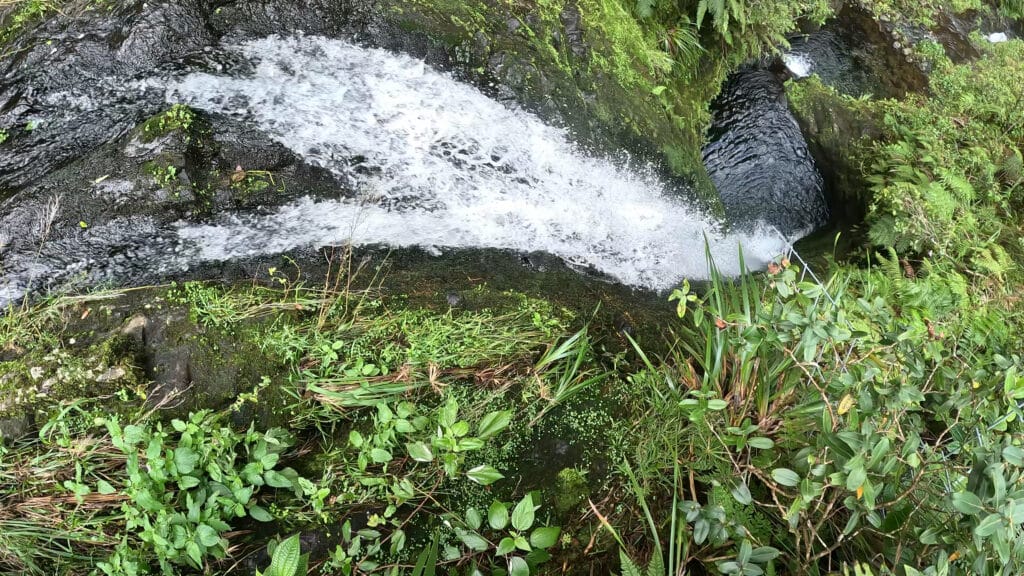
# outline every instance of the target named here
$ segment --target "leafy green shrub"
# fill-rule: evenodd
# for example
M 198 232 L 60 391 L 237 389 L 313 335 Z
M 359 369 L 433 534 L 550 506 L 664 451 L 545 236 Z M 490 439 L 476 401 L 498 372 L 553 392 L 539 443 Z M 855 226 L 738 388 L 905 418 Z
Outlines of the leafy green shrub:
M 787 260 L 771 265 L 764 285 L 744 277 L 733 283 L 716 275 L 703 298 L 679 290 L 680 312 L 694 318 L 681 329 L 680 351 L 673 364 L 659 368 L 661 390 L 649 392 L 664 416 L 653 419 L 639 433 L 658 439 L 652 429 L 681 416 L 689 426 L 663 440 L 694 459 L 690 465 L 702 484 L 727 488 L 738 506 L 753 508 L 787 530 L 728 531 L 715 547 L 695 548 L 697 531 L 674 535 L 670 541 L 689 543 L 673 561 L 709 563 L 722 554 L 722 546 L 750 539 L 751 551 L 762 545 L 784 551 L 773 563 L 790 573 L 823 574 L 828 568 L 869 558 L 886 570 L 935 575 L 949 573 L 951 558 L 969 567 L 972 574 L 1016 573 L 1024 563 L 1024 541 L 1020 536 L 1022 497 L 1021 439 L 1024 380 L 1012 323 L 980 339 L 977 332 L 991 328 L 992 311 L 966 290 L 967 283 L 953 271 L 935 268 L 908 279 L 896 258 L 878 258 L 879 265 L 865 270 L 839 269 L 823 284 Z M 658 478 L 679 478 L 677 459 L 645 460 L 634 491 L 643 495 L 658 486 Z M 728 515 L 718 517 L 723 526 L 744 526 L 750 516 L 730 506 Z M 678 480 L 670 487 L 674 508 L 677 496 L 698 485 L 680 486 Z M 720 564 L 716 569 L 727 573 L 743 566 Z M 666 539 L 652 531 L 653 543 Z
M 868 154 L 867 174 L 873 193 L 868 219 L 871 239 L 878 245 L 894 247 L 898 252 L 932 252 L 934 256 L 948 258 L 967 268 L 1006 272 L 1008 261 L 1004 251 L 1019 252 L 1016 227 L 1017 215 L 1012 196 L 1020 180 L 1013 177 L 1015 163 L 1024 134 L 1024 127 L 1018 117 L 1024 91 L 1024 42 L 1014 41 L 992 45 L 979 61 L 955 66 L 946 61 L 938 63 L 931 77 L 931 96 L 911 95 L 903 102 L 883 102 L 887 135 Z
M 97 565 L 103 572 L 111 575 L 147 573 L 148 558 L 155 558 L 163 574 L 176 574 L 175 565 L 187 565 L 201 570 L 207 558 L 224 558 L 229 543 L 222 535 L 231 530 L 231 521 L 248 516 L 258 521 L 269 522 L 274 518 L 256 499 L 263 487 L 296 489 L 299 476 L 290 468 L 276 469 L 282 453 L 293 443 L 290 436 L 279 428 L 258 434 L 252 427 L 242 435 L 223 425 L 213 412 L 198 412 L 186 421 L 172 419 L 170 431 L 159 424 L 121 426 L 115 417 L 102 420 L 110 436 L 110 443 L 125 454 L 126 481 L 121 491 L 102 479 L 96 489 L 101 494 L 123 494 L 127 499 L 122 505 L 125 536 L 109 560 Z M 137 541 L 127 534 L 133 534 L 145 545 L 140 548 Z

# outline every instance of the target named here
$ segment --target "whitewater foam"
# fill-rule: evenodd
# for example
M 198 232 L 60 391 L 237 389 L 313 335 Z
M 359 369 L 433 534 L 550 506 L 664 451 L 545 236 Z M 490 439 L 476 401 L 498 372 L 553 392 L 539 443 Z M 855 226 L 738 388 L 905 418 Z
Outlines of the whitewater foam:
M 718 266 L 728 273 L 738 273 L 738 247 L 742 245 L 748 265 L 759 267 L 786 248 L 787 241 L 774 231 L 721 234 L 716 220 L 692 208 L 684 190 L 671 187 L 646 170 L 630 170 L 608 160 L 588 156 L 572 143 L 567 133 L 522 110 L 509 108 L 413 58 L 318 37 L 279 38 L 269 37 L 235 47 L 255 64 L 250 72 L 239 76 L 194 73 L 170 83 L 167 100 L 247 120 L 310 163 L 328 169 L 355 192 L 352 197 L 329 199 L 303 198 L 263 215 L 230 215 L 203 225 L 180 223 L 177 233 L 204 260 L 222 260 L 284 251 L 292 248 L 344 243 L 451 248 L 476 247 L 550 252 L 575 265 L 595 268 L 625 283 L 661 289 L 682 279 L 707 277 L 703 239 L 707 237 Z

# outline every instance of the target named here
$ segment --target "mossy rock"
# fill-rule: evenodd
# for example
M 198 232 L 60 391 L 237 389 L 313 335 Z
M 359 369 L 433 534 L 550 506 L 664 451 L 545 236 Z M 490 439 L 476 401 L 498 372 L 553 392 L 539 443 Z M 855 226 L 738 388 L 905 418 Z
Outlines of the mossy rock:
M 869 187 L 861 167 L 867 148 L 882 135 L 884 110 L 873 100 L 855 98 L 845 95 L 822 83 L 816 76 L 804 80 L 787 82 L 787 91 L 790 107 L 800 126 L 817 166 L 825 181 L 825 189 L 831 196 L 829 201 L 836 219 L 854 222 L 862 220 L 870 202 Z
M 575 468 L 566 468 L 558 473 L 554 486 L 550 491 L 550 496 L 556 512 L 560 517 L 564 517 L 576 509 L 590 494 L 590 486 L 584 474 Z

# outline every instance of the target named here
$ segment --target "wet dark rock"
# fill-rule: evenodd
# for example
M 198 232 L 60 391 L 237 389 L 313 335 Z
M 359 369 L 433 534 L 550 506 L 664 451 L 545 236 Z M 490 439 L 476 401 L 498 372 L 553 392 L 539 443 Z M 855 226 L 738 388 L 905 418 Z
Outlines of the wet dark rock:
M 568 3 L 560 14 L 560 20 L 564 28 L 564 35 L 568 40 L 569 46 L 572 53 L 575 57 L 581 60 L 585 59 L 588 53 L 589 49 L 585 42 L 583 35 L 583 27 L 582 16 L 577 6 L 572 3 Z
M 869 95 L 900 98 L 909 92 L 921 92 L 927 88 L 927 75 L 913 62 L 907 63 L 903 49 L 908 37 L 931 38 L 928 30 L 911 30 L 897 27 L 896 23 L 875 20 L 868 11 L 852 3 L 848 3 L 820 30 L 791 39 L 791 53 L 807 55 L 814 63 L 813 72 L 821 77 L 824 82 L 843 93 L 854 96 Z
M 755 68 L 748 68 L 733 75 L 712 107 L 714 116 L 708 144 L 704 149 L 704 162 L 724 205 L 728 223 L 741 226 L 762 222 L 774 227 L 787 236 L 816 228 L 824 224 L 828 218 L 821 179 L 798 125 L 788 108 L 782 83 L 771 71 Z
M 23 414 L 21 415 L 5 418 L 0 418 L 0 439 L 5 441 L 20 438 L 31 432 L 32 421 L 29 415 Z
M 462 296 L 458 292 L 454 291 L 448 291 L 446 294 L 446 300 L 449 306 L 453 307 L 457 307 L 461 305 L 463 300 Z

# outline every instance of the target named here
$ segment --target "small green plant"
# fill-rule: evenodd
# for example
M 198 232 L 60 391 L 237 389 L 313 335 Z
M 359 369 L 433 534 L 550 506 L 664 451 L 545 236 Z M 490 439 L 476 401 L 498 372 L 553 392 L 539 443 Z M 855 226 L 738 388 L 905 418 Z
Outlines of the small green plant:
M 178 167 L 172 164 L 161 165 L 157 163 L 153 163 L 148 166 L 148 170 L 158 185 L 169 190 L 176 190 L 179 183 L 179 171 Z
M 495 499 L 486 511 L 486 525 L 480 511 L 474 508 L 467 509 L 461 526 L 455 526 L 455 534 L 471 555 L 493 554 L 491 561 L 506 569 L 509 576 L 525 576 L 536 573 L 537 566 L 549 560 L 551 556 L 548 550 L 558 543 L 561 530 L 558 526 L 536 526 L 536 512 L 539 506 L 535 504 L 532 493 L 528 493 L 510 510 L 510 504 Z
M 295 534 L 272 547 L 268 546 L 268 550 L 271 557 L 271 563 L 264 572 L 257 571 L 256 576 L 305 576 L 308 571 L 308 560 L 309 554 L 301 554 L 299 534 Z
M 276 469 L 281 455 L 292 443 L 291 437 L 279 428 L 260 434 L 252 428 L 242 435 L 221 424 L 217 414 L 199 411 L 185 420 L 171 420 L 171 430 L 165 430 L 162 424 L 121 426 L 116 417 L 103 419 L 113 446 L 125 453 L 126 483 L 120 491 L 108 482 L 101 481 L 96 488 L 100 494 L 122 493 L 127 499 L 122 506 L 126 531 L 136 533 L 145 546 L 142 550 L 126 537 L 108 560 L 97 565 L 105 574 L 143 573 L 150 555 L 155 558 L 163 574 L 174 574 L 174 565 L 187 565 L 201 570 L 207 558 L 224 558 L 229 544 L 223 535 L 231 529 L 230 521 L 247 516 L 264 523 L 274 518 L 258 501 L 259 491 L 265 487 L 295 490 L 300 476 L 290 468 Z
M 174 131 L 180 131 L 184 133 L 187 141 L 191 138 L 190 132 L 196 123 L 196 113 L 186 105 L 176 104 L 169 109 L 145 122 L 142 127 L 143 137 L 149 141 Z
M 593 359 L 593 350 L 587 327 L 580 330 L 556 346 L 549 347 L 536 363 L 534 369 L 538 376 L 540 398 L 548 402 L 531 422 L 531 426 L 556 406 L 563 403 L 575 395 L 607 379 L 612 373 L 596 368 Z

